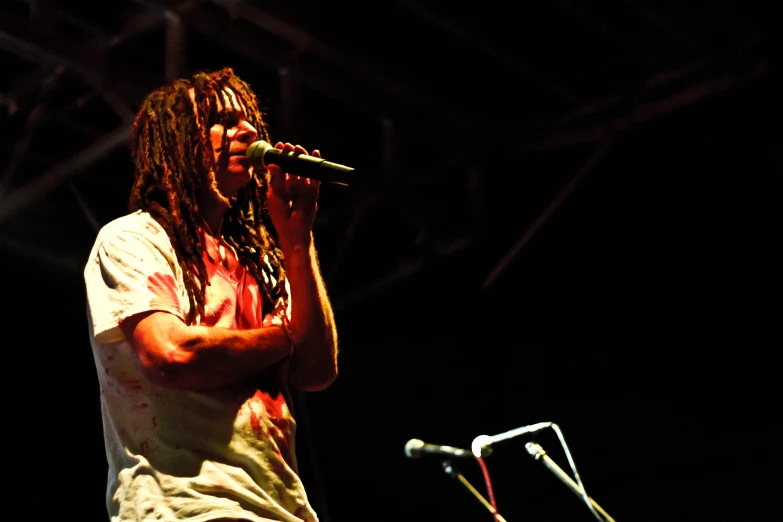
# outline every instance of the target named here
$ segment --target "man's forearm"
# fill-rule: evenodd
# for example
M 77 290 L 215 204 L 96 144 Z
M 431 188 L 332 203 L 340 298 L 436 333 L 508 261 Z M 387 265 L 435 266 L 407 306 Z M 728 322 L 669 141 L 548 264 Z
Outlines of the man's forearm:
M 310 245 L 293 248 L 285 259 L 287 276 L 291 287 L 292 316 L 291 329 L 295 346 L 289 376 L 291 382 L 295 387 L 307 391 L 316 391 L 328 387 L 337 376 L 337 336 L 332 309 L 321 274 L 314 244 L 311 239 Z
M 287 334 L 282 326 L 270 326 L 257 329 L 239 330 L 205 326 L 187 326 L 178 318 L 163 311 L 130 317 L 120 325 L 148 377 L 157 384 L 165 387 L 187 389 L 206 389 L 227 385 L 254 374 L 288 357 L 290 352 Z

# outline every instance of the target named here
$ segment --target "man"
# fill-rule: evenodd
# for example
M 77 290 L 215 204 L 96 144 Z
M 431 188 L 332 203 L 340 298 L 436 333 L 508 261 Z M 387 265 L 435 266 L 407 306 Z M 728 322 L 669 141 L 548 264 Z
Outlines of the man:
M 277 165 L 253 165 L 244 154 L 250 143 L 270 138 L 254 92 L 229 68 L 175 81 L 148 94 L 133 124 L 131 155 L 136 169 L 127 214 L 105 225 L 98 234 L 84 271 L 91 343 L 99 379 L 108 470 L 107 507 L 111 521 L 317 520 L 299 477 L 295 453 L 295 427 L 288 387 L 310 392 L 326 389 L 337 376 L 337 337 L 332 311 L 321 276 L 312 233 L 320 182 L 283 173 Z M 293 153 L 308 154 L 303 147 L 280 143 L 276 147 Z

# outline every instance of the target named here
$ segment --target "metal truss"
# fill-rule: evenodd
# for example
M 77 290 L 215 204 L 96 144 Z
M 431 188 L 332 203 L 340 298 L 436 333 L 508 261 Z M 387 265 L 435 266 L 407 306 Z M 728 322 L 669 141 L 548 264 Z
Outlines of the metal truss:
M 397 268 L 374 273 L 354 286 L 344 286 L 335 298 L 338 307 L 352 305 L 442 259 L 462 253 L 481 240 L 477 231 L 435 226 L 435 213 L 411 197 L 425 187 L 439 186 L 445 199 L 468 191 L 465 212 L 476 214 L 488 205 L 478 187 L 491 181 L 483 178 L 483 166 L 464 147 L 453 151 L 446 163 L 424 170 L 407 167 L 404 176 L 396 159 L 401 138 L 427 143 L 438 137 L 434 147 L 447 147 L 454 136 L 475 134 L 489 122 L 466 105 L 447 104 L 430 88 L 322 39 L 306 27 L 258 2 L 231 0 L 134 0 L 123 6 L 128 12 L 117 25 L 102 24 L 70 12 L 56 1 L 15 1 L 0 7 L 0 49 L 27 66 L 0 93 L 0 103 L 7 115 L 24 121 L 24 128 L 10 148 L 0 180 L 0 225 L 90 170 L 101 160 L 127 146 L 132 115 L 143 94 L 161 81 L 178 77 L 186 71 L 190 35 L 196 35 L 251 62 L 277 79 L 281 94 L 282 128 L 288 136 L 297 136 L 302 130 L 301 90 L 306 87 L 339 104 L 349 105 L 373 119 L 381 130 L 381 165 L 376 192 L 357 192 L 347 206 L 319 215 L 317 226 L 333 240 L 335 248 L 325 272 L 330 280 L 338 281 L 344 260 L 356 254 L 355 244 L 363 229 L 375 223 L 367 217 L 380 205 L 392 206 L 398 218 L 416 232 L 413 241 L 388 246 L 398 257 Z M 567 85 L 478 37 L 443 16 L 409 1 L 395 0 L 397 4 L 444 32 L 485 53 L 495 64 L 525 78 L 562 107 L 526 132 L 504 139 L 509 157 L 584 144 L 598 144 L 595 154 L 588 159 L 484 281 L 489 286 L 555 210 L 619 132 L 625 132 L 719 93 L 764 77 L 770 68 L 758 50 L 758 38 L 751 37 L 729 59 L 703 53 L 689 63 L 657 68 L 647 76 L 637 79 L 638 92 L 609 91 L 601 98 L 584 100 L 574 85 Z M 54 120 L 90 136 L 93 141 L 68 157 L 54 158 L 48 168 L 20 184 L 19 170 L 31 153 L 29 140 L 38 130 Z M 152 70 L 131 62 L 111 63 L 112 49 L 162 30 L 162 70 Z M 673 43 L 694 48 L 693 36 L 669 19 L 639 2 L 627 2 L 627 6 L 645 18 Z M 90 100 L 98 100 L 117 122 L 113 129 L 95 128 L 72 114 Z M 593 31 L 608 32 L 606 26 L 563 0 L 555 4 L 579 18 Z M 77 83 L 70 103 L 50 106 L 51 96 Z M 0 247 L 19 251 L 19 240 L 0 235 Z M 408 118 L 416 117 L 416 126 L 403 126 L 399 107 L 406 107 Z M 459 170 L 461 184 L 443 182 Z M 43 251 L 31 243 L 28 256 Z M 402 136 L 403 130 L 415 129 L 417 136 Z M 89 219 L 90 210 L 82 200 L 80 206 Z M 43 253 L 37 257 L 45 261 L 53 256 Z

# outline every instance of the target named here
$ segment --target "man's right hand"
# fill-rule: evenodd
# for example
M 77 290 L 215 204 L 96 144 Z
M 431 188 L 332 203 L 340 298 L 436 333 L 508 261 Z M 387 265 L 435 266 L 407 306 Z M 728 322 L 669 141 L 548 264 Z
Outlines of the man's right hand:
M 281 248 L 284 254 L 292 252 L 296 247 L 304 247 L 306 252 L 312 240 L 312 229 L 317 209 L 317 202 L 321 181 L 285 173 L 278 165 L 271 163 L 267 166 L 270 174 L 270 183 L 267 195 L 267 205 L 270 217 L 277 232 Z M 309 155 L 306 149 L 300 146 L 287 143 L 278 142 L 274 148 L 287 152 Z M 321 158 L 319 150 L 314 150 L 312 156 Z

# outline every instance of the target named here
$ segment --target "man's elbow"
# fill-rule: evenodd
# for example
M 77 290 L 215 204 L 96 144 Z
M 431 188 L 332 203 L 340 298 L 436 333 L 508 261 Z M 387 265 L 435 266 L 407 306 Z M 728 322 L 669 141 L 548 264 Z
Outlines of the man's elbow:
M 325 365 L 320 367 L 307 369 L 302 368 L 297 371 L 292 371 L 289 376 L 290 382 L 292 386 L 301 391 L 308 392 L 316 392 L 326 390 L 337 379 L 337 364 L 333 365 Z

